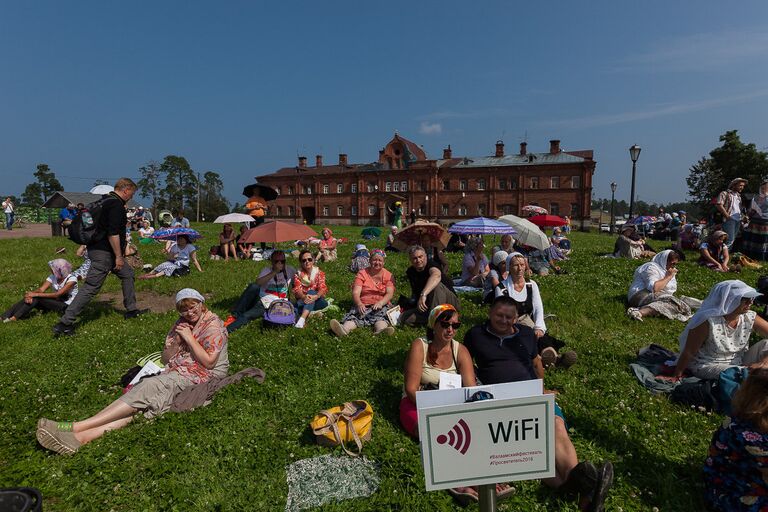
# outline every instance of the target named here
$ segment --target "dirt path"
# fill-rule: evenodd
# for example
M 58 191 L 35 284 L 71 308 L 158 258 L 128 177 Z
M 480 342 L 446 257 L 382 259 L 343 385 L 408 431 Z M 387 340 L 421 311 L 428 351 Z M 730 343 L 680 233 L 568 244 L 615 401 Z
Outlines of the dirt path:
M 142 291 L 137 293 L 137 307 L 140 309 L 148 309 L 154 313 L 164 313 L 175 309 L 175 297 L 156 293 L 152 291 Z M 110 304 L 114 307 L 118 307 L 122 308 L 123 297 L 121 292 L 102 292 L 97 295 L 95 299 L 96 301 Z

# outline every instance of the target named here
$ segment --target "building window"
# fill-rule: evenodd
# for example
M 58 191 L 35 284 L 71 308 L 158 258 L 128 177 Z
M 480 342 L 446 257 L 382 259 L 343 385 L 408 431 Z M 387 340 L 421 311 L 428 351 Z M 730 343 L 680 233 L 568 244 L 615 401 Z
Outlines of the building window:
M 517 212 L 516 205 L 510 204 L 503 204 L 498 206 L 500 210 L 503 215 L 514 214 L 518 213 Z
M 343 193 L 344 189 L 344 185 L 340 183 L 338 184 L 337 185 L 337 193 L 339 194 Z
M 292 206 L 288 206 L 287 208 L 289 217 L 293 217 L 294 215 L 294 207 Z
M 530 188 L 533 189 L 538 189 L 539 187 L 539 177 L 531 177 L 530 180 Z
M 369 194 L 370 193 L 374 191 L 374 184 L 371 182 L 370 182 L 366 184 L 366 190 Z
M 387 192 L 391 192 L 392 190 L 391 182 L 386 182 L 385 185 L 385 191 Z
M 279 186 L 277 186 L 276 189 L 278 195 L 282 194 L 281 193 L 281 187 Z
M 424 180 L 420 180 L 419 183 L 419 191 L 426 191 L 426 181 Z
M 570 216 L 573 218 L 578 218 L 579 216 L 579 204 L 577 203 L 571 203 L 571 212 Z
M 445 191 L 450 190 L 450 184 L 449 180 L 443 180 L 442 183 L 442 190 L 444 190 Z
M 445 203 L 443 203 L 441 207 L 441 208 L 442 215 L 446 215 L 445 216 L 449 215 L 449 204 Z
M 351 186 L 350 191 L 351 189 L 351 193 L 356 193 L 357 191 L 357 183 L 352 183 Z
M 343 206 L 339 205 L 338 207 L 337 205 L 337 216 L 341 217 L 342 215 L 343 217 L 343 210 L 344 210 Z
M 552 177 L 551 180 L 551 188 L 555 189 L 559 189 L 560 187 L 560 177 Z
M 350 208 L 350 212 L 351 216 L 357 216 L 357 206 L 351 206 Z
M 518 182 L 517 178 L 512 178 L 511 180 L 510 178 L 509 186 L 510 190 L 516 190 L 518 186 Z
M 394 182 L 393 185 L 393 192 L 399 192 L 399 182 Z
M 486 188 L 486 183 L 485 179 L 478 179 L 477 182 L 477 190 L 485 190 Z
M 330 214 L 330 210 L 328 206 L 323 206 L 322 210 L 322 214 L 324 217 L 328 217 Z
M 329 194 L 330 190 L 330 185 L 328 184 L 323 184 L 322 191 L 323 189 L 323 194 Z
M 499 189 L 502 190 L 506 190 L 507 188 L 507 180 L 505 179 L 499 179 Z
M 426 209 L 426 205 L 422 203 L 422 204 L 419 205 L 417 213 L 419 215 L 425 215 Z
M 479 203 L 477 209 L 479 217 L 480 216 L 485 216 L 486 214 L 486 205 L 483 203 Z
M 402 192 L 407 192 L 408 190 L 408 186 L 407 181 L 402 181 L 400 184 L 400 188 Z
M 459 190 L 467 190 L 467 180 L 460 180 L 459 185 Z
M 288 195 L 292 195 L 294 194 L 294 190 L 293 186 L 288 186 Z
M 467 214 L 467 206 L 464 204 L 463 204 L 458 207 L 458 215 L 461 216 L 466 216 Z
M 313 186 L 309 185 L 305 187 L 305 194 L 310 195 L 312 194 L 312 187 Z
M 375 216 L 376 214 L 376 206 L 374 205 L 369 205 L 368 208 L 368 215 L 371 216 Z
M 580 188 L 581 184 L 581 177 L 579 176 L 572 176 L 571 179 L 571 188 L 575 189 Z
M 558 215 L 560 214 L 559 207 L 559 203 L 550 203 L 550 206 L 549 211 L 551 215 Z
M 282 208 L 281 206 L 277 206 L 277 217 L 282 216 Z

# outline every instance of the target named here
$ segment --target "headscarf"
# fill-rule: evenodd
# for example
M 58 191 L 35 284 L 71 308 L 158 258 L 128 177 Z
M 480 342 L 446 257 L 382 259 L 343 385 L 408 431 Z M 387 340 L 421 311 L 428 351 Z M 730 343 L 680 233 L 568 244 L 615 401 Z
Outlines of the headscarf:
M 707 241 L 707 243 L 713 243 L 719 239 L 724 236 L 726 237 L 729 235 L 724 231 L 720 230 L 716 230 L 708 236 Z
M 651 261 L 643 264 L 635 270 L 635 275 L 644 274 L 650 270 L 653 271 L 658 279 L 662 279 L 666 275 L 668 259 L 670 255 L 676 252 L 672 250 L 665 250 L 656 254 Z M 673 277 L 664 288 L 663 291 L 666 294 L 674 294 L 677 290 L 677 286 L 676 277 Z
M 433 329 L 438 317 L 445 311 L 450 311 L 457 312 L 456 308 L 450 304 L 441 304 L 432 309 L 429 314 L 428 319 L 427 325 L 429 329 Z
M 740 302 L 744 298 L 754 298 L 761 295 L 758 291 L 739 280 L 727 280 L 716 284 L 704 300 L 700 308 L 688 322 L 684 330 L 679 338 L 679 343 L 680 353 L 684 350 L 687 340 L 689 331 L 699 326 L 711 318 L 724 316 L 736 310 Z
M 386 259 L 387 255 L 386 252 L 381 249 L 374 249 L 370 251 L 370 258 L 372 259 L 373 257 L 378 255 L 379 256 L 383 258 L 381 259 Z
M 492 260 L 492 264 L 497 267 L 502 262 L 506 262 L 507 259 L 509 255 L 506 251 L 500 250 L 493 254 Z
M 58 282 L 62 282 L 67 276 L 71 274 L 72 270 L 72 265 L 67 260 L 62 258 L 60 258 L 49 261 L 48 264 L 54 276 Z
M 175 299 L 175 303 L 177 304 L 185 299 L 193 299 L 197 300 L 201 302 L 205 302 L 204 296 L 194 289 L 190 288 L 184 288 L 177 293 Z
M 510 277 L 511 275 L 511 262 L 514 257 L 520 257 L 526 260 L 527 262 L 527 258 L 521 253 L 516 251 L 509 253 L 506 259 L 506 261 L 507 271 L 510 272 Z

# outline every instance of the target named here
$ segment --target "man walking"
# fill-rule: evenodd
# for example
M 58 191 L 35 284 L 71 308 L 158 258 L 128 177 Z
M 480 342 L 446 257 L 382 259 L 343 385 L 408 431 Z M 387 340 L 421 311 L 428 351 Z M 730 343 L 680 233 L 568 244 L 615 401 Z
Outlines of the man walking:
M 8 196 L 2 204 L 6 219 L 6 229 L 11 231 L 14 221 L 14 206 L 11 198 Z
M 748 180 L 741 178 L 735 178 L 730 183 L 728 189 L 719 193 L 716 204 L 716 208 L 723 217 L 723 221 L 722 228 L 728 235 L 727 245 L 729 250 L 732 248 L 736 238 L 742 218 L 742 201 L 741 194 Z
M 78 294 L 53 329 L 54 335 L 73 335 L 75 331 L 74 323 L 82 310 L 99 291 L 109 273 L 115 273 L 121 280 L 124 306 L 126 310 L 124 314 L 125 319 L 134 318 L 148 311 L 137 309 L 134 285 L 134 271 L 125 261 L 126 235 L 125 227 L 127 222 L 126 203 L 131 200 L 137 189 L 137 184 L 128 178 L 121 178 L 115 183 L 114 188 L 102 205 L 101 212 L 97 219 L 96 234 L 87 247 L 91 265 L 86 276 L 85 281 Z

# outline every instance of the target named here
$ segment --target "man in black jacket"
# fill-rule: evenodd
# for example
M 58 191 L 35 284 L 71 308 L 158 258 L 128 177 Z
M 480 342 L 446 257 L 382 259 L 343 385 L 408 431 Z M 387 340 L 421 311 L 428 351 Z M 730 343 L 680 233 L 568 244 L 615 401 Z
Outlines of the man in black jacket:
M 137 310 L 134 283 L 134 271 L 125 261 L 126 233 L 127 215 L 125 205 L 134 196 L 138 185 L 128 178 L 121 178 L 116 183 L 108 198 L 102 205 L 94 238 L 88 245 L 88 253 L 91 263 L 83 285 L 75 298 L 53 329 L 54 335 L 73 335 L 75 331 L 74 323 L 82 310 L 99 291 L 110 272 L 115 273 L 121 280 L 124 306 L 126 310 L 124 318 L 134 318 L 148 310 Z

